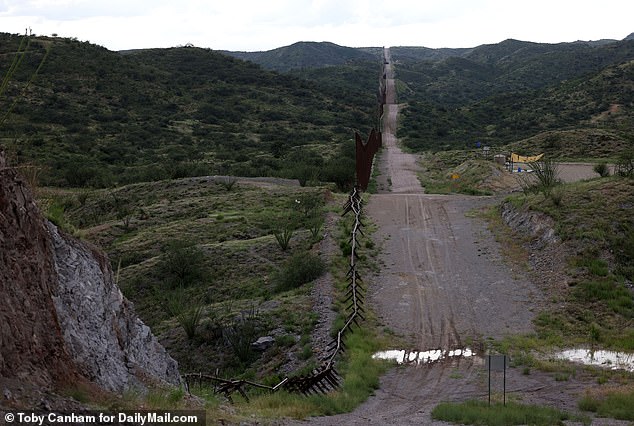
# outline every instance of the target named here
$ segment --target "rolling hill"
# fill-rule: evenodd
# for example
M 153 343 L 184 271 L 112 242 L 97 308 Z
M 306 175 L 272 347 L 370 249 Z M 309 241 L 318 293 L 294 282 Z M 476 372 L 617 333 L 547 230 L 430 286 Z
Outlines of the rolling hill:
M 115 52 L 71 39 L 33 37 L 20 65 L 0 99 L 0 109 L 12 112 L 0 129 L 0 142 L 19 163 L 36 165 L 42 184 L 64 186 L 105 186 L 186 176 L 222 174 L 300 178 L 303 182 L 316 179 L 339 182 L 341 188 L 353 181 L 350 165 L 353 157 L 350 141 L 353 130 L 367 131 L 376 124 L 376 83 L 380 74 L 379 48 L 348 48 L 329 43 L 302 42 L 266 52 L 221 52 L 192 47 Z M 432 49 L 421 47 L 392 47 L 392 55 L 397 64 L 398 100 L 405 104 L 399 135 L 411 150 L 466 148 L 478 141 L 495 146 L 527 140 L 547 131 L 550 140 L 555 132 L 579 135 L 582 129 L 592 129 L 586 139 L 591 142 L 596 129 L 615 142 L 615 147 L 626 147 L 632 144 L 632 67 L 634 40 L 545 44 L 513 40 L 465 49 Z M 2 33 L 0 48 L 0 69 L 9 69 L 22 37 Z M 48 54 L 36 78 L 29 81 L 48 50 Z
M 318 68 L 339 65 L 344 65 L 356 61 L 379 61 L 379 56 L 364 50 L 341 46 L 328 42 L 298 42 L 291 45 L 267 51 L 255 52 L 238 52 L 226 51 L 222 52 L 237 58 L 259 64 L 265 69 L 279 71 L 283 72 L 292 70 L 312 68 Z
M 189 47 L 132 51 L 121 54 L 87 43 L 58 38 L 32 38 L 25 57 L 1 99 L 0 110 L 7 111 L 16 99 L 16 104 L 0 131 L 0 141 L 20 163 L 32 163 L 41 168 L 40 179 L 46 185 L 100 186 L 195 175 L 220 174 L 280 176 L 302 178 L 306 171 L 327 173 L 335 168 L 343 142 L 351 140 L 354 128 L 366 131 L 374 124 L 376 77 L 370 87 L 355 86 L 344 92 L 339 89 L 344 82 L 313 81 L 263 70 L 259 66 L 211 50 Z M 22 38 L 5 34 L 1 38 L 0 69 L 9 69 Z M 49 54 L 33 83 L 28 82 L 48 49 Z
M 628 129 L 633 120 L 632 61 L 634 57 L 634 43 L 628 40 L 602 44 L 587 43 L 541 44 L 508 40 L 496 45 L 479 46 L 461 56 L 453 56 L 438 61 L 401 59 L 397 75 L 400 101 L 406 103 L 401 135 L 410 148 L 422 150 L 470 147 L 477 141 L 492 145 L 502 145 L 534 136 L 542 132 L 563 131 L 581 128 L 600 128 L 611 133 L 613 139 L 631 143 L 632 136 Z

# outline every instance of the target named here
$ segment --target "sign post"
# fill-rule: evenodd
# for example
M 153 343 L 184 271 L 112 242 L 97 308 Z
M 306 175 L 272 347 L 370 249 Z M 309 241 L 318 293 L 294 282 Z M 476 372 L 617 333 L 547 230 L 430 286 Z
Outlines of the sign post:
M 487 355 L 488 381 L 488 400 L 489 406 L 491 403 L 491 371 L 503 372 L 503 402 L 505 407 L 506 401 L 506 377 L 507 355 Z

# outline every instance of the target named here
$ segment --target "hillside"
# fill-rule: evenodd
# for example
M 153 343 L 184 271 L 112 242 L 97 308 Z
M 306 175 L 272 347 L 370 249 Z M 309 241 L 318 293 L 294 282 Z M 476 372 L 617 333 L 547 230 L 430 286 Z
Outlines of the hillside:
M 5 112 L 14 100 L 19 100 L 0 132 L 0 141 L 21 164 L 32 163 L 40 168 L 40 179 L 45 185 L 100 186 L 195 175 L 232 174 L 245 176 L 272 175 L 305 179 L 306 169 L 316 173 L 335 169 L 337 160 L 329 161 L 339 152 L 343 142 L 351 140 L 353 129 L 367 130 L 373 123 L 375 87 L 363 88 L 369 102 L 360 102 L 359 88 L 353 89 L 348 97 L 324 82 L 320 84 L 263 70 L 256 65 L 208 50 L 191 47 L 141 50 L 119 54 L 97 46 L 68 39 L 32 38 L 26 57 L 1 100 L 0 106 Z M 22 37 L 1 35 L 0 69 L 8 69 Z M 30 78 L 43 56 L 46 48 L 51 50 L 36 79 L 27 87 Z M 334 180 L 331 176 L 315 176 L 325 180 Z
M 599 128 L 612 133 L 615 140 L 632 141 L 627 129 L 633 119 L 632 62 L 634 58 L 634 42 L 624 41 L 597 46 L 586 43 L 572 43 L 560 45 L 546 45 L 508 40 L 497 45 L 479 46 L 463 57 L 452 57 L 439 61 L 417 61 L 400 65 L 398 74 L 399 100 L 406 103 L 401 135 L 408 146 L 414 149 L 435 149 L 472 147 L 477 140 L 490 145 L 500 145 L 531 137 L 547 131 L 560 131 L 583 128 Z
M 534 43 L 515 40 L 506 40 L 498 44 L 484 45 L 471 49 L 463 49 L 459 55 L 454 54 L 437 60 L 413 59 L 399 56 L 399 50 L 395 48 L 394 60 L 399 61 L 398 78 L 416 93 L 416 98 L 424 98 L 450 106 L 481 100 L 496 94 L 542 88 L 568 80 L 599 72 L 606 67 L 632 59 L 634 55 L 634 44 L 625 41 L 596 46 L 588 43 L 568 43 L 552 44 Z M 405 93 L 403 100 L 409 99 Z
M 344 65 L 356 61 L 378 61 L 379 56 L 363 50 L 341 46 L 328 42 L 299 42 L 291 45 L 274 49 L 268 51 L 254 52 L 238 52 L 226 51 L 222 52 L 235 57 L 261 65 L 265 69 L 284 72 L 292 70 L 312 68 L 319 68 L 337 65 Z
M 5 111 L 18 100 L 0 131 L 0 143 L 22 164 L 35 164 L 40 182 L 46 185 L 79 186 L 101 186 L 200 175 L 272 176 L 338 182 L 342 187 L 350 183 L 353 176 L 345 165 L 352 161 L 351 150 L 340 156 L 344 142 L 350 141 L 353 130 L 365 132 L 376 124 L 376 82 L 381 70 L 376 48 L 353 49 L 328 43 L 300 43 L 266 52 L 244 53 L 241 57 L 290 72 L 280 74 L 211 50 L 191 47 L 135 50 L 119 54 L 91 44 L 57 38 L 32 38 L 26 55 L 0 102 Z M 415 150 L 471 147 L 476 140 L 491 145 L 501 145 L 531 138 L 543 133 L 590 128 L 605 131 L 621 146 L 631 142 L 626 130 L 632 121 L 631 61 L 634 57 L 634 40 L 545 44 L 508 40 L 497 44 L 465 49 L 393 48 L 393 56 L 398 65 L 397 83 L 399 102 L 406 104 L 399 133 L 406 145 Z M 8 69 L 22 38 L 5 34 L 0 53 L 0 68 Z M 50 52 L 33 83 L 28 83 L 48 48 Z

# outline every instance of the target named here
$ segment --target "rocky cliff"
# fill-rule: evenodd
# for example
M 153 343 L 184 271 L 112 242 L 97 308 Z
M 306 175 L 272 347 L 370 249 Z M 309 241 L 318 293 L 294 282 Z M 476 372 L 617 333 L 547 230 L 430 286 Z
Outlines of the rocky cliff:
M 118 392 L 132 388 L 143 388 L 146 384 L 164 382 L 176 384 L 180 381 L 177 364 L 135 314 L 130 303 L 124 298 L 115 283 L 108 259 L 102 252 L 88 244 L 64 235 L 52 224 L 42 217 L 29 190 L 14 168 L 8 167 L 0 151 L 0 379 L 18 379 L 23 382 L 47 387 L 64 385 L 79 380 L 88 380 L 107 390 Z

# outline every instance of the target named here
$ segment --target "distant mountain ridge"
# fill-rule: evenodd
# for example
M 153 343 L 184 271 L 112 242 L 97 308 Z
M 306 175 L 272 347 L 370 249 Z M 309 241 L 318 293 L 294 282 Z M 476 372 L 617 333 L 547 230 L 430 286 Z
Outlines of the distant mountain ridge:
M 221 52 L 240 59 L 250 61 L 256 63 L 269 70 L 282 71 L 287 71 L 297 69 L 315 68 L 346 64 L 353 61 L 377 61 L 377 56 L 362 50 L 355 48 L 340 46 L 330 42 L 298 42 L 291 45 L 267 51 L 255 52 L 241 52 L 221 51 Z
M 331 42 L 309 42 L 304 41 L 266 51 L 238 51 L 220 50 L 220 52 L 239 59 L 256 63 L 265 69 L 282 72 L 342 65 L 354 62 L 373 61 L 380 60 L 382 47 L 363 47 L 355 48 L 342 46 Z M 399 61 L 442 60 L 452 57 L 469 57 L 473 55 L 485 55 L 487 51 L 505 52 L 509 55 L 515 53 L 522 49 L 535 53 L 552 50 L 553 46 L 563 50 L 587 47 L 601 47 L 619 42 L 619 40 L 605 39 L 590 41 L 581 41 L 558 43 L 540 43 L 510 39 L 498 43 L 480 45 L 475 47 L 461 48 L 432 48 L 420 46 L 392 46 L 391 51 L 394 59 Z M 633 33 L 623 40 L 634 39 Z
M 415 150 L 461 148 L 471 146 L 477 141 L 491 145 L 501 145 L 536 136 L 549 131 L 547 139 L 552 141 L 560 137 L 554 132 L 565 132 L 565 140 L 570 141 L 569 135 L 573 134 L 594 144 L 602 144 L 601 155 L 615 155 L 632 144 L 631 128 L 634 124 L 634 40 L 625 40 L 606 44 L 580 43 L 544 44 L 507 40 L 496 45 L 485 45 L 474 49 L 462 57 L 452 57 L 437 61 L 403 59 L 397 68 L 397 75 L 401 88 L 398 101 L 408 104 L 403 113 L 401 137 L 406 145 Z M 597 128 L 605 138 L 601 141 L 596 138 Z

